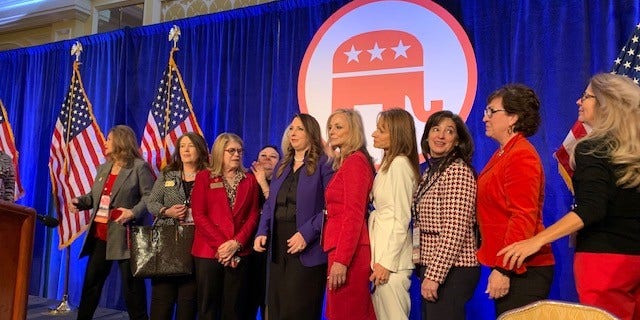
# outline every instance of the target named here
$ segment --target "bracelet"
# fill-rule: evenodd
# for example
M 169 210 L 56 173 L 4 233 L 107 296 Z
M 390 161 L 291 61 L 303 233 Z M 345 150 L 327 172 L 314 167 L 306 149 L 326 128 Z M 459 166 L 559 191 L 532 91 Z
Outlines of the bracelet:
M 163 218 L 165 215 L 165 213 L 167 209 L 166 207 L 162 207 L 159 212 L 158 216 L 159 218 Z
M 512 276 L 513 272 L 514 271 L 504 269 L 499 267 L 498 267 L 491 268 L 497 271 L 503 275 L 510 278 Z

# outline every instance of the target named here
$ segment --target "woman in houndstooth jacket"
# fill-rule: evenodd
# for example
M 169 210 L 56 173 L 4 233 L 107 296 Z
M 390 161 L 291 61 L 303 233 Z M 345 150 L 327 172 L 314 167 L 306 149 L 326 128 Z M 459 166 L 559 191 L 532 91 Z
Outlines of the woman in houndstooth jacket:
M 166 166 L 161 175 L 156 181 L 147 201 L 147 209 L 158 219 L 156 224 L 194 224 L 189 204 L 196 173 L 206 168 L 208 157 L 207 145 L 203 137 L 196 133 L 190 132 L 180 137 L 177 142 L 177 146 L 170 163 Z M 196 284 L 194 275 L 163 277 L 156 277 L 151 280 L 152 290 L 150 319 L 171 319 L 175 311 L 175 319 L 181 320 L 196 319 Z
M 421 141 L 422 151 L 429 164 L 414 194 L 413 211 L 418 227 L 414 229 L 414 240 L 419 233 L 419 257 L 423 319 L 465 319 L 465 304 L 472 296 L 480 276 L 479 264 L 475 256 L 477 242 L 474 230 L 475 216 L 476 183 L 471 161 L 473 143 L 467 128 L 460 117 L 447 110 L 433 113 L 427 121 Z

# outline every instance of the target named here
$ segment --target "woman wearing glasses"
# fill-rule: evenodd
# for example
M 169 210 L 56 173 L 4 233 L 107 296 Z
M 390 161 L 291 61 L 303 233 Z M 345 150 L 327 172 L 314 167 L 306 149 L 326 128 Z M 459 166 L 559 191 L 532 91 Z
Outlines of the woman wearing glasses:
M 608 74 L 598 74 L 592 78 L 582 97 L 578 101 L 579 120 L 591 126 L 593 130 L 578 142 L 572 157 L 572 163 L 575 169 L 572 179 L 575 192 L 575 207 L 556 223 L 529 239 L 511 245 L 500 251 L 505 265 L 520 267 L 529 256 L 534 255 L 552 241 L 577 231 L 577 237 L 574 261 L 574 275 L 580 302 L 600 307 L 625 320 L 638 319 L 640 315 L 640 274 L 636 271 L 640 262 L 640 184 L 640 88 L 631 80 L 623 76 Z
M 236 134 L 222 133 L 216 139 L 212 148 L 210 168 L 197 174 L 192 194 L 192 210 L 195 226 L 194 242 L 192 247 L 197 285 L 198 319 L 246 319 L 250 317 L 246 303 L 248 299 L 248 264 L 242 260 L 251 252 L 251 242 L 259 220 L 258 201 L 258 184 L 253 174 L 247 173 L 242 164 L 243 146 L 242 141 Z
M 544 176 L 542 164 L 538 154 L 532 144 L 526 139 L 537 131 L 541 121 L 539 112 L 540 106 L 538 98 L 532 89 L 521 84 L 511 84 L 498 89 L 489 96 L 488 103 L 483 120 L 486 126 L 485 134 L 499 143 L 499 149 L 495 152 L 478 177 L 477 202 L 477 216 L 482 237 L 482 242 L 477 254 L 480 263 L 492 268 L 488 281 L 486 292 L 491 299 L 495 299 L 496 315 L 538 300 L 547 299 L 553 275 L 554 258 L 550 246 L 546 245 L 519 267 L 512 270 L 495 254 L 505 246 L 527 238 L 544 230 L 542 219 L 542 212 L 544 193 Z

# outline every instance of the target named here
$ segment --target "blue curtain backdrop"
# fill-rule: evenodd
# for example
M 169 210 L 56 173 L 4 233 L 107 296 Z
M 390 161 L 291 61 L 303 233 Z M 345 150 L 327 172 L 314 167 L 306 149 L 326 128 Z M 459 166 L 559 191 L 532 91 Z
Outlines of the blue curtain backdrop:
M 72 68 L 71 45 L 77 39 L 83 44 L 81 74 L 98 123 L 105 133 L 115 124 L 128 124 L 140 135 L 144 127 L 149 107 L 168 59 L 171 43 L 166 40 L 172 23 L 181 27 L 182 34 L 176 59 L 193 103 L 195 112 L 209 144 L 223 131 L 235 132 L 245 140 L 248 165 L 263 144 L 279 144 L 282 133 L 293 115 L 298 112 L 297 95 L 297 77 L 304 52 L 315 32 L 326 19 L 349 0 L 284 0 L 263 5 L 132 29 L 127 29 L 34 47 L 0 52 L 0 99 L 4 100 L 20 154 L 20 171 L 27 194 L 18 203 L 35 208 L 38 212 L 53 214 L 48 164 L 49 148 L 54 124 L 68 87 Z M 487 95 L 505 83 L 520 82 L 532 86 L 542 99 L 542 127 L 531 139 L 541 155 L 547 180 L 544 214 L 546 224 L 556 221 L 566 212 L 572 198 L 558 174 L 552 153 L 561 143 L 576 118 L 576 102 L 592 73 L 610 71 L 614 59 L 640 19 L 640 3 L 630 0 L 556 1 L 520 0 L 452 1 L 438 0 L 462 25 L 469 36 L 475 52 L 478 66 L 478 88 L 475 103 L 467 122 L 477 146 L 473 164 L 480 170 L 498 146 L 484 135 L 482 117 Z M 29 294 L 60 300 L 64 291 L 65 251 L 58 251 L 58 232 L 37 225 Z M 576 297 L 572 275 L 572 252 L 565 238 L 553 244 L 557 262 L 551 298 L 574 301 Z M 77 259 L 82 238 L 70 246 L 69 300 L 75 306 L 79 301 L 86 259 Z M 487 269 L 468 308 L 470 319 L 493 319 L 493 305 L 485 296 Z M 118 277 L 111 276 L 105 287 L 100 306 L 124 309 Z M 415 282 L 412 293 L 415 304 L 419 303 L 419 292 Z M 415 307 L 411 319 L 420 318 Z

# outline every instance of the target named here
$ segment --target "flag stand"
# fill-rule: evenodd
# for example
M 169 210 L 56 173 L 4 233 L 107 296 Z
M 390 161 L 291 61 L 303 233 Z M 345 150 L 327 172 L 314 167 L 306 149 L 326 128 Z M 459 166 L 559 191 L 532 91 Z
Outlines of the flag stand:
M 69 277 L 70 249 L 67 245 L 65 257 L 66 265 L 65 275 L 64 288 L 62 300 L 59 305 L 54 307 L 50 307 L 48 314 L 52 315 L 56 315 L 67 314 L 72 311 L 72 309 L 68 301 L 68 293 Z

